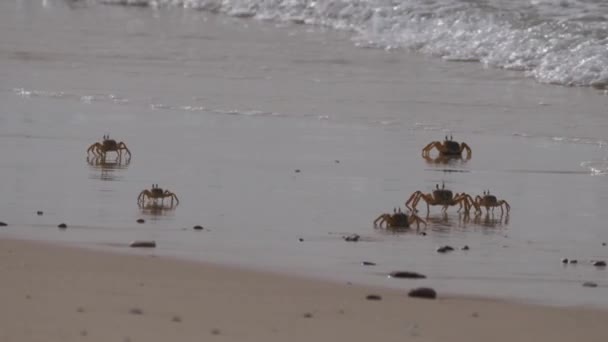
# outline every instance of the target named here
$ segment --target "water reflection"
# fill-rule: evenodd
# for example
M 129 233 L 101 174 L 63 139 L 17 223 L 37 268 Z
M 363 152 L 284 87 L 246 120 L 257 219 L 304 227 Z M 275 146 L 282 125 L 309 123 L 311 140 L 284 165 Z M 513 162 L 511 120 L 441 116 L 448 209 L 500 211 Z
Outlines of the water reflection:
M 167 217 L 171 217 L 174 215 L 174 211 L 178 205 L 164 204 L 161 202 L 153 201 L 143 204 L 139 203 L 140 212 L 145 215 L 151 216 L 153 218 Z
M 494 215 L 494 213 L 486 213 L 485 215 L 479 214 L 474 216 L 472 220 L 466 222 L 472 222 L 473 224 L 488 228 L 497 228 L 505 226 L 509 224 L 509 213 L 506 214 Z
M 428 164 L 433 165 L 448 165 L 453 166 L 465 164 L 470 158 L 464 158 L 461 156 L 444 156 L 440 155 L 434 158 L 427 155 L 422 156 Z
M 92 157 L 88 156 L 86 160 L 93 170 L 99 170 L 101 173 L 95 173 L 89 177 L 95 179 L 99 179 L 109 181 L 114 181 L 118 179 L 115 171 L 126 169 L 130 163 L 130 159 L 123 160 L 120 158 L 113 160 L 108 160 L 107 158 L 97 157 Z

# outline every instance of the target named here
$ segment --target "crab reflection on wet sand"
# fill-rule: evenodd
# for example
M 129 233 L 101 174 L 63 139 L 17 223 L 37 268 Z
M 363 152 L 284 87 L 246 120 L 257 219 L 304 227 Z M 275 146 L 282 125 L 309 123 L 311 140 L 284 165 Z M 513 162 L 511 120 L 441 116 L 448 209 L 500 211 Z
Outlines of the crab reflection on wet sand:
M 99 157 L 105 160 L 108 152 L 115 152 L 117 155 L 117 159 L 122 159 L 122 152 L 125 151 L 127 159 L 131 159 L 131 153 L 124 142 L 118 142 L 114 139 L 110 139 L 109 135 L 104 135 L 101 144 L 100 142 L 92 143 L 87 150 L 87 155 L 92 155 L 96 157 Z
M 153 216 L 165 216 L 170 215 L 176 207 L 172 205 L 166 205 L 156 202 L 151 201 L 147 203 L 139 206 L 142 214 Z
M 394 207 L 393 214 L 385 213 L 382 214 L 375 219 L 373 223 L 375 228 L 383 228 L 383 224 L 385 229 L 397 230 L 400 229 L 406 229 L 415 223 L 418 229 L 422 223 L 426 228 L 426 222 L 414 213 L 407 214 L 401 211 L 401 209 L 398 210 Z
M 451 206 L 459 205 L 458 213 L 464 209 L 464 214 L 469 214 L 473 201 L 470 195 L 463 192 L 454 194 L 451 190 L 445 189 L 445 185 L 444 183 L 440 189 L 438 183 L 433 193 L 424 194 L 423 192 L 419 191 L 414 192 L 406 202 L 405 206 L 414 213 L 418 212 L 417 206 L 421 199 L 425 201 L 427 205 L 427 218 L 430 212 L 430 206 L 442 206 L 442 212 L 446 212 L 448 207 Z
M 444 142 L 436 141 L 430 143 L 422 149 L 422 157 L 428 160 L 434 160 L 430 156 L 430 152 L 435 148 L 439 153 L 439 157 L 458 157 L 462 158 L 463 152 L 466 152 L 465 160 L 469 160 L 472 156 L 472 152 L 470 147 L 464 142 L 460 143 L 452 140 L 452 136 L 446 136 Z
M 176 206 L 179 204 L 179 200 L 175 193 L 168 190 L 164 190 L 157 185 L 159 184 L 153 184 L 151 189 L 146 189 L 141 192 L 138 197 L 138 205 L 142 208 L 150 204 L 154 204 L 158 205 L 158 200 L 160 200 L 160 207 L 164 206 L 164 198 L 171 198 L 170 207 Z
M 130 161 L 129 159 L 123 160 L 125 161 L 119 159 L 115 161 L 107 161 L 101 157 L 97 157 L 87 156 L 86 160 L 92 169 L 100 171 L 100 174 L 95 173 L 95 174 L 92 178 L 104 180 L 116 180 L 115 171 L 125 169 L 129 166 Z
M 489 190 L 483 192 L 483 196 L 476 196 L 474 201 L 472 203 L 476 210 L 476 214 L 480 215 L 482 211 L 482 207 L 486 207 L 486 213 L 489 213 L 491 207 L 493 212 L 495 207 L 500 207 L 502 216 L 504 213 L 503 205 L 505 207 L 507 215 L 509 214 L 510 210 L 510 205 L 504 200 L 498 200 L 496 196 L 490 194 Z

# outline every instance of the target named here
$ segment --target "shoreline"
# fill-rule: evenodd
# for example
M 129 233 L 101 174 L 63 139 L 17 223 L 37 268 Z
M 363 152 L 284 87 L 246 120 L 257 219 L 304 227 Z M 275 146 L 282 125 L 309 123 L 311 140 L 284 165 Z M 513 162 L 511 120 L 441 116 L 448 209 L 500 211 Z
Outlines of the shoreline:
M 568 341 L 584 335 L 586 341 L 603 341 L 608 331 L 604 323 L 608 310 L 574 307 L 551 307 L 484 298 L 463 298 L 439 293 L 437 300 L 411 299 L 403 291 L 334 283 L 300 277 L 151 255 L 134 255 L 57 245 L 45 242 L 17 240 L 1 237 L 0 242 L 1 264 L 5 277 L 0 294 L 4 303 L 0 316 L 6 328 L 0 335 L 3 341 L 74 340 L 125 341 L 200 340 L 201 336 L 216 335 L 223 340 L 264 340 L 269 341 L 322 339 L 327 338 L 361 341 L 377 336 L 392 341 L 412 339 L 430 341 L 450 339 L 456 341 L 493 339 L 499 341 L 532 341 L 539 340 Z M 364 298 L 370 294 L 381 295 L 382 301 L 369 301 Z

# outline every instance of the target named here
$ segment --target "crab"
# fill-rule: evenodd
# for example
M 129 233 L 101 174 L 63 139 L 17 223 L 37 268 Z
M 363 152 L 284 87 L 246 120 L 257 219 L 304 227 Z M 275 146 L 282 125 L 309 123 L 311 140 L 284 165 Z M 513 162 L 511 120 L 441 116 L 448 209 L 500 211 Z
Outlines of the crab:
M 437 149 L 439 153 L 439 157 L 446 157 L 451 158 L 458 157 L 462 157 L 463 150 L 467 152 L 466 161 L 472 157 L 472 153 L 471 149 L 465 142 L 459 143 L 453 140 L 452 137 L 445 136 L 445 140 L 443 142 L 435 141 L 430 143 L 422 149 L 422 157 L 428 160 L 434 160 L 430 157 L 430 153 L 433 148 Z
M 473 202 L 471 196 L 463 192 L 454 194 L 451 190 L 445 189 L 445 184 L 443 184 L 440 190 L 438 183 L 435 190 L 431 193 L 425 194 L 421 191 L 417 191 L 412 194 L 405 204 L 407 208 L 413 212 L 417 212 L 416 208 L 420 200 L 423 199 L 427 205 L 427 218 L 430 210 L 429 206 L 442 206 L 442 212 L 446 212 L 448 207 L 458 205 L 460 206 L 458 212 L 459 212 L 464 208 L 464 213 L 468 215 Z
M 151 200 L 155 202 L 159 198 L 161 201 L 161 205 L 165 198 L 169 197 L 171 200 L 171 206 L 173 206 L 175 199 L 175 205 L 179 204 L 179 200 L 176 195 L 172 192 L 168 190 L 164 190 L 157 185 L 159 184 L 153 184 L 150 190 L 146 189 L 141 192 L 138 197 L 138 204 L 143 207 L 145 207 L 146 200 Z
M 490 194 L 489 190 L 483 192 L 483 196 L 476 196 L 474 201 L 472 203 L 476 210 L 476 214 L 481 214 L 482 210 L 481 208 L 485 206 L 487 214 L 492 207 L 492 212 L 495 207 L 500 207 L 501 211 L 501 216 L 504 212 L 503 205 L 506 209 L 507 215 L 509 214 L 510 210 L 510 205 L 504 200 L 498 200 L 496 196 Z
M 375 219 L 373 223 L 375 228 L 382 228 L 383 223 L 386 229 L 391 229 L 408 228 L 415 223 L 417 228 L 419 228 L 421 223 L 426 227 L 426 222 L 414 213 L 408 215 L 400 210 L 394 209 L 393 214 L 385 213 L 382 214 Z
M 97 142 L 91 145 L 87 150 L 87 154 L 92 154 L 97 157 L 105 159 L 107 152 L 117 152 L 119 160 L 122 156 L 122 150 L 126 151 L 129 160 L 131 156 L 131 153 L 124 142 L 118 142 L 115 140 L 109 138 L 109 135 L 104 135 L 101 143 Z

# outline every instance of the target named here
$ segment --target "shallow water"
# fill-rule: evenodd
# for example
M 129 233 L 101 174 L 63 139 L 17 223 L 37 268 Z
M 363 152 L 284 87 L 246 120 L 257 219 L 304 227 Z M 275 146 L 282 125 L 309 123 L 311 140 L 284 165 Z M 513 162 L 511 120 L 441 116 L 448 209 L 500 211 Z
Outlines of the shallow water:
M 402 288 L 426 283 L 443 292 L 525 300 L 548 304 L 608 306 L 608 271 L 590 266 L 589 261 L 608 258 L 605 203 L 607 199 L 606 98 L 599 90 L 543 86 L 506 72 L 483 70 L 474 65 L 426 61 L 420 57 L 354 48 L 339 33 L 311 31 L 300 26 L 278 29 L 270 25 L 194 12 L 114 7 L 74 8 L 56 3 L 0 3 L 0 171 L 0 219 L 10 224 L 0 230 L 0 235 L 130 251 L 124 246 L 133 239 L 156 239 L 159 248 L 150 253 L 303 274 L 323 278 Z M 466 221 L 451 208 L 446 217 L 433 207 L 425 237 L 412 232 L 388 233 L 372 229 L 373 218 L 400 205 L 416 190 L 428 192 L 441 182 L 454 191 L 478 194 L 487 189 L 513 206 L 509 217 L 496 214 Z M 473 147 L 473 158 L 466 163 L 428 164 L 419 156 L 422 146 L 449 133 Z M 86 162 L 86 148 L 107 133 L 128 145 L 134 155 L 129 163 L 104 167 Z M 138 210 L 136 196 L 154 183 L 177 193 L 181 203 L 173 210 L 154 213 Z M 422 281 L 387 279 L 386 273 L 400 269 L 416 271 L 430 276 Z M 438 245 L 471 246 L 445 255 L 434 252 Z M 341 236 L 352 233 L 361 234 L 363 242 L 346 243 Z M 561 265 L 562 257 L 578 258 L 578 265 Z M 581 287 L 583 281 L 595 281 L 601 286 L 594 289 Z M 190 228 L 197 223 L 208 228 L 200 233 Z M 362 260 L 377 262 L 375 267 L 360 266 Z M 60 221 L 69 224 L 67 231 L 55 228 Z

